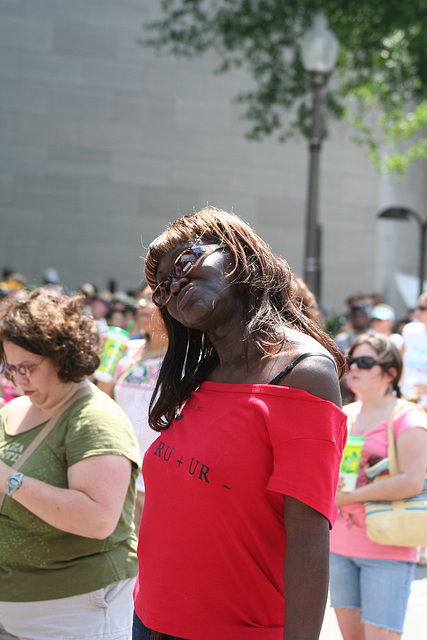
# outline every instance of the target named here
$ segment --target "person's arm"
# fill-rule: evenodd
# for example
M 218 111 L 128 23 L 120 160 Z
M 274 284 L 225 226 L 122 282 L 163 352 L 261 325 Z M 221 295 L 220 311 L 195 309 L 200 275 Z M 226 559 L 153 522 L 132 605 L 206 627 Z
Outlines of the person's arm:
M 283 640 L 318 640 L 322 625 L 327 598 L 329 579 L 329 522 L 323 515 L 298 500 L 285 495 L 284 519 L 286 531 L 286 549 L 284 575 L 285 620 Z
M 318 640 L 320 633 L 326 605 L 329 581 L 329 520 L 319 512 L 300 501 L 289 496 L 285 496 L 284 520 L 286 532 L 286 548 L 284 574 L 285 619 L 284 640 Z M 333 362 L 325 358 L 313 356 L 302 361 L 278 384 L 303 389 L 316 396 L 332 402 L 341 408 L 341 397 L 337 373 Z
M 337 491 L 336 502 L 338 507 L 357 502 L 389 500 L 397 500 L 407 498 L 420 493 L 424 485 L 427 465 L 427 431 L 422 428 L 409 428 L 398 436 L 396 445 L 399 464 L 399 474 L 384 478 L 360 487 L 351 492 Z
M 68 478 L 69 488 L 60 488 L 25 475 L 20 488 L 14 491 L 12 497 L 34 514 L 52 526 L 69 533 L 91 538 L 104 539 L 114 531 L 121 513 L 131 477 L 131 461 L 123 456 L 115 455 L 101 455 L 85 458 L 68 468 Z M 7 478 L 14 473 L 12 468 L 0 460 L 0 490 L 6 494 Z

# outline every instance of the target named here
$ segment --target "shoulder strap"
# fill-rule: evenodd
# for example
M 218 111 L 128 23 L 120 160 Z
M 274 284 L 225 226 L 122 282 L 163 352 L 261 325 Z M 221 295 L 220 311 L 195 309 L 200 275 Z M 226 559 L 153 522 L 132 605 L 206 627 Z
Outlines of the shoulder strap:
M 53 429 L 62 413 L 77 400 L 80 398 L 93 393 L 92 389 L 88 389 L 88 385 L 78 389 L 73 395 L 68 402 L 63 405 L 47 422 L 17 461 L 10 467 L 11 471 L 17 471 L 38 447 L 41 443 Z M 0 511 L 4 498 L 5 494 L 0 493 Z
M 400 410 L 407 406 L 418 409 L 424 413 L 424 410 L 420 406 L 415 403 L 399 399 L 396 404 L 389 419 L 387 430 L 387 441 L 390 473 L 390 475 L 394 475 L 399 472 L 397 454 L 393 431 L 393 421 Z
M 351 412 L 350 412 L 347 414 L 350 428 L 348 435 L 353 435 L 353 416 Z
M 403 406 L 398 400 L 390 416 L 387 427 L 387 444 L 389 463 L 390 475 L 394 475 L 398 473 L 398 469 L 396 448 L 394 440 L 393 428 L 392 427 L 394 418 Z
M 278 374 L 270 381 L 269 380 L 268 384 L 273 385 L 277 384 L 281 378 L 282 378 L 292 371 L 294 367 L 307 357 L 315 356 L 319 356 L 324 357 L 331 361 L 336 366 L 334 361 L 332 357 L 326 354 L 319 352 L 306 352 L 297 357 L 297 358 Z

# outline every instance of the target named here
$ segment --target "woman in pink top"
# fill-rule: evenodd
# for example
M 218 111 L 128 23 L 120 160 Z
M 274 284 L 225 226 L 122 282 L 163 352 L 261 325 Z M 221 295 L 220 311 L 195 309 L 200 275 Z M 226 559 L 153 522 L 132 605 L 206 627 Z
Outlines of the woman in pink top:
M 418 557 L 418 548 L 382 545 L 371 541 L 366 534 L 364 511 L 364 502 L 407 498 L 420 492 L 423 487 L 427 463 L 427 420 L 422 411 L 409 403 L 400 410 L 393 421 L 393 431 L 397 449 L 400 473 L 393 477 L 385 477 L 373 483 L 369 481 L 364 468 L 387 456 L 387 425 L 400 393 L 398 385 L 402 370 L 402 359 L 398 350 L 384 334 L 362 335 L 350 347 L 348 358 L 348 385 L 360 400 L 343 407 L 348 416 L 349 432 L 365 438 L 357 486 L 353 492 L 337 491 L 336 502 L 341 512 L 331 535 L 331 599 L 344 640 L 396 640 L 401 638 L 415 562 Z

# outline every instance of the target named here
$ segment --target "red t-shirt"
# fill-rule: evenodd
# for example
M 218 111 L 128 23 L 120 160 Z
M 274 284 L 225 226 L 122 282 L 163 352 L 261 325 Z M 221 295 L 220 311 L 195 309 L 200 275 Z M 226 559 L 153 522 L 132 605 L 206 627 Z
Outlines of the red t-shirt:
M 138 548 L 139 574 L 135 588 L 135 609 L 138 616 L 148 628 L 191 640 L 277 640 L 283 637 L 284 613 L 283 576 L 285 554 L 284 495 L 292 496 L 320 512 L 333 524 L 337 511 L 334 501 L 340 461 L 346 438 L 346 417 L 338 407 L 301 390 L 278 386 L 204 382 L 186 404 L 180 417 L 153 443 L 143 459 L 146 496 Z

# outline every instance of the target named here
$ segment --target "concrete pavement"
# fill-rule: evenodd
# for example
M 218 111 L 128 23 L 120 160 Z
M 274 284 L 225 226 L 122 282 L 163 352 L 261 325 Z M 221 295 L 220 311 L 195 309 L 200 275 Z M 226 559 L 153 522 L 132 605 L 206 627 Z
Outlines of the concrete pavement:
M 426 640 L 427 636 L 427 566 L 417 566 L 415 570 L 415 574 L 411 590 L 405 624 L 404 633 L 401 640 Z M 342 640 L 334 612 L 330 607 L 328 603 L 321 634 L 319 640 Z

